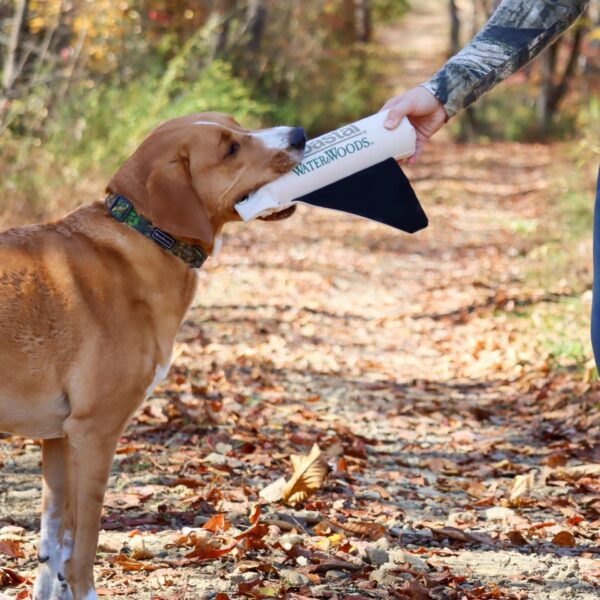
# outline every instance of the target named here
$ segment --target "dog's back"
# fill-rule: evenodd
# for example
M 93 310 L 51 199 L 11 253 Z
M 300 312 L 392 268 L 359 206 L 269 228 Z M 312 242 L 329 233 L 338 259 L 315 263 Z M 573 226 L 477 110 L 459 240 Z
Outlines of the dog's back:
M 58 222 L 24 227 L 0 233 L 0 430 L 33 437 L 52 437 L 62 435 L 62 424 L 69 410 L 64 394 L 64 373 L 70 357 L 80 341 L 81 333 L 77 329 L 77 307 L 73 301 L 73 273 L 68 264 L 68 244 Z
M 107 404 L 118 400 L 114 396 L 140 378 L 141 395 L 154 376 L 155 364 L 167 363 L 172 340 L 193 294 L 196 278 L 195 272 L 148 240 L 110 218 L 101 202 L 81 208 L 56 222 L 19 228 L 0 233 L 0 431 L 36 438 L 62 437 L 64 420 L 81 399 L 76 391 L 85 382 L 98 381 L 98 387 L 106 390 L 104 397 Z

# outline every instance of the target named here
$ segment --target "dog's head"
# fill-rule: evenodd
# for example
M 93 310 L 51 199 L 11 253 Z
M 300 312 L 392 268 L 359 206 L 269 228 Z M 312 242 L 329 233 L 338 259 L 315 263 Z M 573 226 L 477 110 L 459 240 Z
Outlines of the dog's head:
M 214 240 L 226 222 L 241 220 L 233 207 L 247 195 L 290 170 L 302 159 L 306 138 L 303 128 L 279 127 L 257 131 L 245 130 L 229 115 L 211 112 L 196 114 L 167 121 L 151 133 L 112 178 L 107 187 L 107 192 L 123 195 L 133 203 L 137 211 L 151 220 L 154 224 L 172 235 L 198 243 L 210 250 Z M 276 220 L 292 215 L 294 206 L 265 219 Z

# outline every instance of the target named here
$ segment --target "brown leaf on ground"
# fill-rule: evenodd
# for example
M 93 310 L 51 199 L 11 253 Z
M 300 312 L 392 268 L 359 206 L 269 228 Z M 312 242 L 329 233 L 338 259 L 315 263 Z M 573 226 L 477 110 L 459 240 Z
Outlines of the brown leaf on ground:
M 563 547 L 576 547 L 576 540 L 573 534 L 565 530 L 562 530 L 554 535 L 552 542 L 554 544 Z
M 258 523 L 261 513 L 261 507 L 258 503 L 252 506 L 251 512 L 249 518 L 250 523 L 254 525 L 254 524 Z
M 124 554 L 120 554 L 112 559 L 112 563 L 118 565 L 125 572 L 153 571 L 162 567 L 160 565 L 138 561 Z
M 315 444 L 312 448 L 310 454 L 306 456 L 293 455 L 290 457 L 294 470 L 294 474 L 283 490 L 282 496 L 285 501 L 293 505 L 303 501 L 314 494 L 324 483 L 328 470 L 327 465 L 322 458 L 320 448 Z
M 235 537 L 236 540 L 240 540 L 249 537 L 260 538 L 264 536 L 268 533 L 268 526 L 265 524 L 257 522 L 249 528 Z
M 231 527 L 231 523 L 225 519 L 225 515 L 223 513 L 219 513 L 210 518 L 203 526 L 202 528 L 213 533 L 216 533 L 222 531 L 227 531 Z
M 0 567 L 0 589 L 7 587 L 14 587 L 26 582 L 28 580 L 19 574 L 15 571 L 8 568 Z
M 461 542 L 468 542 L 481 543 L 490 545 L 494 545 L 494 542 L 490 536 L 483 532 L 471 531 L 464 530 L 448 526 L 440 528 L 433 527 L 428 525 L 427 528 L 430 529 L 434 536 L 439 539 L 443 539 L 446 538 Z
M 564 466 L 568 460 L 568 455 L 561 452 L 554 452 L 547 457 L 545 462 L 548 467 L 553 468 Z
M 145 560 L 150 559 L 154 557 L 154 553 L 146 547 L 144 538 L 140 535 L 136 535 L 132 541 L 130 558 L 137 560 Z
M 399 591 L 411 600 L 431 600 L 432 597 L 428 589 L 415 579 L 404 583 Z
M 228 554 L 236 548 L 236 544 L 234 543 L 224 547 L 220 546 L 218 541 L 202 537 L 194 537 L 194 549 L 185 555 L 186 558 L 196 558 L 200 560 L 212 560 L 217 559 Z
M 24 558 L 25 556 L 20 543 L 15 541 L 0 540 L 0 554 L 3 554 L 12 558 Z
M 373 522 L 351 522 L 343 523 L 331 518 L 329 522 L 333 527 L 348 531 L 359 537 L 366 537 L 372 540 L 376 540 L 385 535 L 386 528 L 381 524 Z
M 136 590 L 132 587 L 127 586 L 123 587 L 109 589 L 105 588 L 97 588 L 96 591 L 97 595 L 101 597 L 112 597 L 116 595 L 121 596 L 126 595 L 124 596 L 135 594 Z
M 534 487 L 535 481 L 535 472 L 532 471 L 526 474 L 516 476 L 513 481 L 510 492 L 510 502 L 513 504 L 522 498 L 528 496 Z
M 255 579 L 248 581 L 241 582 L 238 586 L 238 593 L 245 596 L 249 596 L 253 598 L 261 598 L 263 594 L 258 594 L 254 593 L 254 589 L 262 583 L 262 579 L 256 577 Z
M 571 467 L 557 468 L 552 472 L 551 477 L 568 481 L 577 481 L 585 477 L 591 477 L 596 478 L 600 477 L 600 464 L 585 464 Z
M 507 536 L 512 544 L 519 546 L 524 546 L 528 544 L 528 542 L 521 532 L 517 530 L 514 530 L 507 533 Z
M 107 495 L 104 503 L 105 507 L 111 508 L 117 510 L 125 510 L 138 507 L 144 499 L 137 494 L 123 493 L 116 494 L 112 493 Z
M 301 567 L 297 570 L 304 573 L 323 573 L 332 570 L 337 570 L 360 571 L 363 566 L 346 561 L 337 559 L 329 559 L 317 564 L 309 565 Z

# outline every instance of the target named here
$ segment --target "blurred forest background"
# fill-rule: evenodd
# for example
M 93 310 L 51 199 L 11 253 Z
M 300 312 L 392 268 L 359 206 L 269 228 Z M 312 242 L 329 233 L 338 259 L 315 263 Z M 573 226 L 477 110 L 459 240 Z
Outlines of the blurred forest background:
M 96 569 L 103 597 L 180 599 L 208 597 L 297 598 L 338 598 L 596 599 L 600 588 L 600 391 L 589 341 L 594 186 L 600 160 L 600 0 L 593 0 L 587 13 L 557 43 L 437 134 L 418 163 L 406 170 L 430 218 L 430 227 L 414 236 L 353 216 L 301 206 L 293 217 L 279 223 L 232 224 L 225 232 L 224 251 L 199 271 L 200 291 L 178 337 L 175 365 L 124 434 L 106 504 Z M 245 126 L 302 125 L 313 135 L 378 110 L 386 99 L 426 79 L 482 26 L 495 5 L 489 0 L 0 0 L 0 228 L 59 216 L 78 205 L 101 199 L 107 179 L 150 129 L 171 116 L 210 109 L 232 112 Z M 0 443 L 0 506 L 11 508 L 0 516 L 0 586 L 26 600 L 28 582 L 38 565 L 39 447 L 30 441 L 12 437 Z M 253 509 L 262 488 L 291 473 L 291 454 L 306 454 L 317 441 L 335 471 L 302 512 L 264 503 L 262 516 Z M 185 527 L 205 526 L 212 537 L 199 537 L 190 557 Z M 282 554 L 283 535 L 291 532 L 288 556 Z M 247 514 L 266 519 L 250 527 Z M 374 525 L 382 539 L 366 540 Z M 225 534 L 213 519 L 234 526 Z M 3 525 L 10 525 L 11 538 L 1 538 Z M 220 558 L 206 561 L 203 548 Z
M 103 180 L 156 124 L 172 116 L 209 109 L 231 112 L 245 125 L 300 124 L 313 135 L 377 110 L 392 93 L 390 80 L 398 81 L 397 67 L 377 31 L 412 14 L 409 0 L 120 0 L 0 0 L 0 148 L 2 208 L 18 219 L 43 218 L 57 209 L 54 198 L 81 194 L 96 175 Z M 598 122 L 598 58 L 600 39 L 596 6 L 561 40 L 511 82 L 511 94 L 496 94 L 465 113 L 452 129 L 458 141 L 506 139 L 514 140 L 577 139 L 597 153 L 598 135 L 591 125 Z M 439 10 L 448 16 L 447 55 L 453 54 L 473 35 L 493 11 L 494 0 L 438 0 Z

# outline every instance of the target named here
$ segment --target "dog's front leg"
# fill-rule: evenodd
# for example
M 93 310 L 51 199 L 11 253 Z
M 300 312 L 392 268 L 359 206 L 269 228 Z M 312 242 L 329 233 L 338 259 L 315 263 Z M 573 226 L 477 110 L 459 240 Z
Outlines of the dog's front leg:
M 72 416 L 65 422 L 65 450 L 66 494 L 64 528 L 63 561 L 63 570 L 58 577 L 67 583 L 75 600 L 97 600 L 94 584 L 93 570 L 99 533 L 103 500 L 109 475 L 119 436 L 126 422 L 126 414 L 116 423 L 112 418 L 97 414 L 80 419 Z
M 68 587 L 65 582 L 60 580 L 59 576 L 62 570 L 63 552 L 63 533 L 65 486 L 64 459 L 64 446 L 63 439 L 43 440 L 42 446 L 43 476 L 43 492 L 40 541 L 38 555 L 40 566 L 33 593 L 34 600 L 71 600 L 72 596 Z

